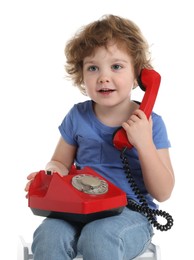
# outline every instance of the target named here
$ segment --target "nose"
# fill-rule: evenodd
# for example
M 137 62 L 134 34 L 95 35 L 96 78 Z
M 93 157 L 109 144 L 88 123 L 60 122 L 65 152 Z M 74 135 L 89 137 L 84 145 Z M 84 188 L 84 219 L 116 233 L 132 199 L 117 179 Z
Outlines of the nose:
M 103 83 L 108 83 L 110 81 L 106 79 L 102 79 L 98 81 L 102 84 Z
M 98 82 L 102 84 L 103 83 L 108 83 L 109 81 L 108 77 L 104 75 L 101 75 L 98 80 Z

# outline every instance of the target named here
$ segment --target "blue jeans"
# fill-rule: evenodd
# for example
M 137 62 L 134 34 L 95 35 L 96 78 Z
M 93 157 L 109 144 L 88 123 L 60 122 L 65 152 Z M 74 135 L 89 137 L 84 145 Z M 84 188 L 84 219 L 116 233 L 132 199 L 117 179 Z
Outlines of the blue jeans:
M 143 253 L 150 243 L 153 235 L 153 230 L 146 218 L 142 214 L 133 211 L 127 208 L 124 208 L 123 212 L 119 215 L 96 220 L 87 224 L 82 224 L 67 222 L 63 220 L 57 219 L 46 218 L 36 230 L 34 233 L 34 237 L 32 245 L 32 251 L 34 255 L 34 260 L 70 260 L 76 257 L 78 252 L 82 254 L 84 260 L 130 260 Z

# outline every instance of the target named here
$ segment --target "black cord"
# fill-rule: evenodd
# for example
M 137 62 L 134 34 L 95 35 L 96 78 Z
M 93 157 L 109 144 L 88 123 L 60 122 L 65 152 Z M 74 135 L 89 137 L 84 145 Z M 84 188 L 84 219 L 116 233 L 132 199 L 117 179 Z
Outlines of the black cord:
M 127 148 L 126 146 L 121 152 L 120 156 L 122 160 L 124 170 L 127 178 L 130 185 L 140 204 L 139 204 L 132 200 L 128 200 L 128 205 L 126 206 L 133 210 L 141 213 L 145 215 L 149 222 L 157 229 L 161 231 L 166 231 L 170 229 L 173 225 L 173 220 L 172 216 L 168 213 L 164 211 L 156 209 L 153 209 L 149 208 L 147 201 L 141 193 L 137 185 L 134 180 L 133 175 L 132 177 L 131 171 L 127 157 L 125 156 L 125 152 Z M 163 225 L 158 222 L 156 216 L 161 216 L 166 219 L 167 223 Z

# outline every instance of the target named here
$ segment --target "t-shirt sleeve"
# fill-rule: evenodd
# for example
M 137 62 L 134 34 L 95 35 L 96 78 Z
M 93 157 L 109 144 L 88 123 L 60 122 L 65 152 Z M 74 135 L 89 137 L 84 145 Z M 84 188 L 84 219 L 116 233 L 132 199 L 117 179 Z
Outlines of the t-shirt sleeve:
M 73 107 L 67 114 L 58 128 L 61 134 L 61 135 L 66 142 L 71 145 L 77 146 L 77 143 L 74 137 L 74 128 L 75 126 L 73 122 L 73 117 L 75 107 Z
M 152 116 L 153 124 L 153 138 L 155 145 L 157 149 L 163 149 L 171 147 L 171 144 L 169 140 L 166 127 L 164 122 L 161 116 L 155 114 Z

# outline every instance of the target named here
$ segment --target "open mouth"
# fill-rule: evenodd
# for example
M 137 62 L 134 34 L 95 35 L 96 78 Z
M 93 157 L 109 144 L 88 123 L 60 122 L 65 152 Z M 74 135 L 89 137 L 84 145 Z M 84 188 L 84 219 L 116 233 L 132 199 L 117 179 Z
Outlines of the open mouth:
M 99 92 L 102 93 L 106 93 L 104 94 L 108 93 L 106 94 L 114 92 L 116 90 L 110 89 L 100 89 Z

